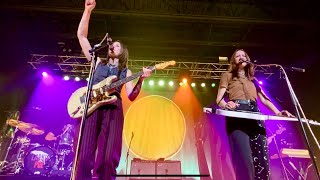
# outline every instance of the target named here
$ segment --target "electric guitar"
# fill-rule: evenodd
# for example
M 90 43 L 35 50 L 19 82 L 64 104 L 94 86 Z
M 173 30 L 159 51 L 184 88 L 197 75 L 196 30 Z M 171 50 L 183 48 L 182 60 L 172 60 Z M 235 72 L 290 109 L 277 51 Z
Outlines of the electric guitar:
M 87 116 L 93 112 L 99 107 L 103 105 L 110 104 L 114 103 L 117 99 L 116 95 L 109 95 L 115 92 L 115 88 L 130 81 L 139 77 L 144 73 L 142 71 L 117 81 L 117 76 L 113 75 L 108 77 L 102 81 L 94 85 L 93 85 L 88 106 Z M 73 92 L 68 101 L 67 106 L 68 113 L 71 118 L 75 119 L 79 119 L 83 116 L 85 104 L 86 94 L 87 88 L 86 86 L 80 88 Z M 152 71 L 157 69 L 157 70 L 166 68 L 167 66 L 171 66 L 175 65 L 176 61 L 169 61 L 165 62 L 154 65 L 156 66 L 149 67 Z

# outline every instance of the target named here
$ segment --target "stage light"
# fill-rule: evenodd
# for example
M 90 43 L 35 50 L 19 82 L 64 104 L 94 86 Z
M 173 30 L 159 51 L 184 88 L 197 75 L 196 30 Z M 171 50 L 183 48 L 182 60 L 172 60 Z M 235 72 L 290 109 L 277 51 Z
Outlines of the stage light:
M 228 62 L 228 57 L 223 56 L 219 56 L 219 63 L 223 64 L 227 64 Z
M 170 85 L 168 86 L 173 86 L 174 84 L 173 80 L 172 82 L 171 80 L 168 84 Z
M 257 82 L 261 85 L 263 85 L 263 82 L 261 81 Z
M 185 78 L 184 77 L 182 81 L 185 85 L 187 83 L 187 79 Z
M 152 80 L 149 81 L 149 86 L 153 86 L 154 85 L 154 81 Z
M 183 84 L 184 83 L 180 82 L 179 85 L 182 86 Z
M 201 83 L 201 87 L 205 87 L 207 85 L 205 83 Z
M 68 76 L 64 76 L 64 78 L 63 79 L 67 81 L 71 78 Z
M 216 85 L 217 84 L 213 83 L 212 82 L 211 87 L 215 87 Z
M 80 81 L 80 78 L 79 77 L 75 77 L 75 81 Z
M 86 81 L 89 81 L 89 77 L 88 78 L 87 76 Z
M 45 77 L 49 76 L 48 75 L 48 73 L 44 71 L 43 73 L 42 71 L 42 76 Z
M 195 83 L 191 83 L 191 86 L 194 87 L 197 85 Z
M 163 86 L 164 85 L 164 81 L 162 80 L 161 79 L 158 83 L 159 86 Z

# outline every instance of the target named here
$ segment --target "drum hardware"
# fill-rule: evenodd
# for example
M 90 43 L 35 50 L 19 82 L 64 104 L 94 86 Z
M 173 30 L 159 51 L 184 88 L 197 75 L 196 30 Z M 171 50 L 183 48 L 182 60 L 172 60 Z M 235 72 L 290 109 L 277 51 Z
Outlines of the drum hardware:
M 61 149 L 58 155 L 60 156 L 59 161 L 61 161 L 61 166 L 60 164 L 59 170 L 65 170 L 66 156 L 70 154 L 71 151 L 66 149 L 62 149 L 62 151 Z M 70 163 L 66 168 L 68 169 L 70 165 Z
M 0 172 L 2 172 L 9 167 L 11 167 L 9 166 L 13 163 L 9 163 L 9 165 L 7 159 L 8 159 L 8 155 L 11 149 L 12 149 L 12 145 L 14 144 L 13 142 L 15 135 L 18 130 L 18 129 L 16 126 L 14 130 L 13 132 L 14 132 L 13 134 L 13 138 L 11 138 L 10 143 L 7 149 L 3 162 L 1 164 L 0 168 Z
M 73 126 L 71 125 L 66 125 L 63 130 L 63 133 L 58 136 L 57 142 L 57 146 L 53 148 L 46 146 L 41 145 L 37 143 L 31 143 L 31 141 L 28 137 L 29 134 L 36 135 L 40 135 L 45 132 L 37 125 L 16 120 L 12 119 L 8 119 L 6 124 L 14 127 L 13 137 L 6 153 L 8 157 L 9 152 L 15 154 L 14 159 L 11 155 L 11 161 L 8 161 L 6 156 L 6 160 L 0 163 L 0 173 L 13 174 L 17 174 L 26 173 L 32 175 L 51 176 L 55 175 L 62 176 L 69 176 L 71 173 L 73 162 L 73 138 L 72 134 Z M 25 133 L 27 133 L 23 136 L 19 136 L 17 137 L 15 133 L 20 130 Z
M 62 134 L 58 135 L 59 140 L 57 148 L 57 153 L 59 156 L 59 161 L 61 161 L 61 163 L 59 169 L 60 170 L 71 170 L 73 162 L 73 156 L 71 159 L 67 159 L 71 156 L 72 156 L 73 144 L 73 137 L 72 132 L 74 127 L 71 125 L 69 124 L 65 126 Z M 67 161 L 67 163 L 69 163 L 67 167 L 65 166 Z
M 64 129 L 63 133 L 57 136 L 60 139 L 58 145 L 58 150 L 61 149 L 69 149 L 71 148 L 72 150 L 73 142 L 73 136 L 72 134 L 73 126 L 69 124 L 65 126 Z
M 24 167 L 24 165 L 23 160 L 26 153 L 27 149 L 30 145 L 30 140 L 27 136 L 30 134 L 35 135 L 40 135 L 44 133 L 44 131 L 37 125 L 13 119 L 9 119 L 6 121 L 6 125 L 10 125 L 16 129 L 10 131 L 10 137 L 12 137 L 5 156 L 3 163 L 1 164 L 0 171 L 1 172 L 12 170 L 14 174 L 18 174 L 22 172 Z M 11 150 L 16 147 L 18 147 L 15 160 L 14 161 L 9 163 L 7 159 L 8 159 L 8 155 Z M 24 136 L 20 136 L 16 138 L 15 143 L 14 140 L 15 136 L 18 130 L 20 130 L 27 134 Z

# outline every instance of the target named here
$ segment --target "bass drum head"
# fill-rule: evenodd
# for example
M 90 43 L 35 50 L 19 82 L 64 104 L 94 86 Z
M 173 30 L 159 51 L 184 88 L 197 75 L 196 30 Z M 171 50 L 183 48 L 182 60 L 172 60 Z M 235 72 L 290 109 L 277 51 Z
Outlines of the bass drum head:
M 24 159 L 24 168 L 27 173 L 32 174 L 46 175 L 50 173 L 52 169 L 56 162 L 56 154 L 51 148 L 44 146 L 40 146 L 32 149 L 27 153 Z

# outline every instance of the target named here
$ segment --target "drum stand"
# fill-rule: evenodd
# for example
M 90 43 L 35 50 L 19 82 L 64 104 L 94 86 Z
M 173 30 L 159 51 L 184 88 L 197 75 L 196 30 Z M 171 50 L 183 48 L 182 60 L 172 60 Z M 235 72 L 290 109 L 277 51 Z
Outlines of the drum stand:
M 23 159 L 24 159 L 25 151 L 29 144 L 27 145 L 23 144 L 25 143 L 20 142 L 16 142 L 13 144 L 15 144 L 19 143 L 20 145 L 19 150 L 18 148 L 16 160 L 6 166 L 8 167 L 13 170 L 14 170 L 13 174 L 18 174 L 22 173 L 24 168 L 24 164 Z M 24 138 L 28 136 L 26 134 L 26 136 Z M 11 150 L 11 147 L 10 148 Z
M 15 135 L 18 130 L 18 129 L 16 126 L 15 128 L 12 139 L 11 138 L 10 143 L 7 149 L 5 157 L 2 163 L 1 162 L 0 173 L 2 173 L 4 169 L 5 169 L 11 165 L 12 165 L 12 163 L 6 164 L 8 161 L 7 162 L 8 155 L 11 149 L 12 149 L 13 141 L 15 137 Z
M 307 178 L 308 173 L 309 169 L 313 164 L 312 163 L 308 165 L 305 169 L 305 171 L 303 167 L 302 168 L 300 163 L 300 171 L 289 159 L 289 164 L 293 169 L 293 170 L 297 172 L 298 176 L 298 180 L 306 180 Z
M 60 166 L 59 170 L 65 170 L 64 166 L 65 164 L 65 158 L 68 153 L 64 148 L 63 150 L 62 150 L 60 155 L 62 155 L 61 162 L 61 168 Z

